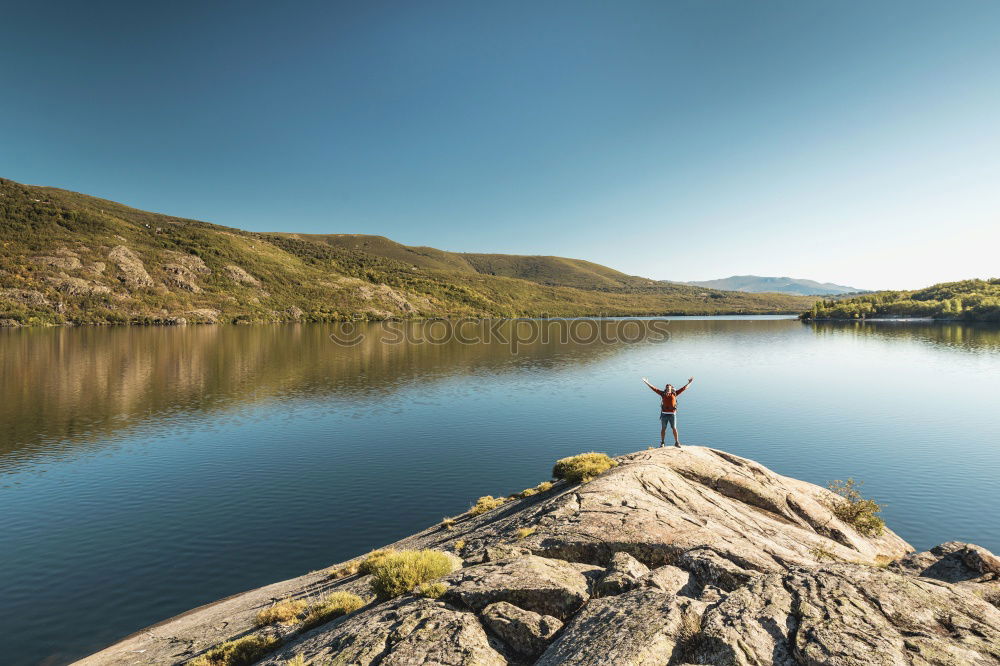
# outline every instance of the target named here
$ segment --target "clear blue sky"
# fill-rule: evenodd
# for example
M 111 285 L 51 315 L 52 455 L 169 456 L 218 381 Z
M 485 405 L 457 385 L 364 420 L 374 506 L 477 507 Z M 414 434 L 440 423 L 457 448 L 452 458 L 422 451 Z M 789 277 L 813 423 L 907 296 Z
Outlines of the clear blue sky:
M 749 273 L 806 277 L 864 287 L 916 287 L 943 280 L 1000 274 L 1000 2 L 903 0 L 747 2 L 743 0 L 360 2 L 11 2 L 3 11 L 0 177 L 81 191 L 153 210 L 255 230 L 382 234 L 402 242 L 458 250 L 560 255 L 584 258 L 653 278 L 685 280 Z

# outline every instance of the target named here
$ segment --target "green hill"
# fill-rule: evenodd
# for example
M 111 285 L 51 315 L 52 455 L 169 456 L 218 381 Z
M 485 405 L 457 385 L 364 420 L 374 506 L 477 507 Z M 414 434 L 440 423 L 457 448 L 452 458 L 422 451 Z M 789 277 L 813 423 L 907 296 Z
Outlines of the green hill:
M 820 320 L 825 319 L 862 319 L 919 317 L 942 319 L 958 319 L 968 321 L 1000 321 L 1000 278 L 986 280 L 976 279 L 937 284 L 921 290 L 905 291 L 882 291 L 842 300 L 825 300 L 816 302 L 813 307 L 800 315 L 802 319 Z
M 629 276 L 599 265 L 575 259 L 451 253 L 431 248 L 405 246 L 379 236 L 258 233 L 134 209 L 114 202 L 56 188 L 28 186 L 0 178 L 0 321 L 3 325 L 222 322 L 328 321 L 355 318 L 643 315 L 797 312 L 808 306 L 812 299 L 776 294 L 746 294 L 660 282 Z

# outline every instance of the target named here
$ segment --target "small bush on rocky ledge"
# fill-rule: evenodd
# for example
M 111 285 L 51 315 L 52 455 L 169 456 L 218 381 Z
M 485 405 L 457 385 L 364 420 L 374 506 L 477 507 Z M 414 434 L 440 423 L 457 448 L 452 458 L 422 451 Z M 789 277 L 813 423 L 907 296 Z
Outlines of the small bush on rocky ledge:
M 277 637 L 253 634 L 223 643 L 209 650 L 202 655 L 188 662 L 189 666 L 247 666 L 256 662 L 278 645 L 279 641 Z
M 302 600 L 284 599 L 262 610 L 257 614 L 255 619 L 258 626 L 278 623 L 285 624 L 291 624 L 296 622 L 298 618 L 306 609 L 308 604 Z
M 441 525 L 444 529 L 448 529 L 449 530 L 453 529 L 456 522 L 455 518 L 451 517 L 447 517 L 442 520 Z
M 453 558 L 440 551 L 430 550 L 418 551 L 385 551 L 367 565 L 372 575 L 372 587 L 380 599 L 389 599 L 410 591 L 420 584 L 432 581 L 455 570 L 458 566 Z
M 336 618 L 353 612 L 365 605 L 365 601 L 357 595 L 349 592 L 341 591 L 335 591 L 324 597 L 310 608 L 303 624 L 303 629 L 314 627 Z
M 561 459 L 556 462 L 553 469 L 553 476 L 558 479 L 563 479 L 571 483 L 584 483 L 588 482 L 600 474 L 619 464 L 604 453 L 589 452 Z
M 499 497 L 495 498 L 490 495 L 489 495 L 478 498 L 475 504 L 470 510 L 470 514 L 475 516 L 497 508 L 507 501 L 507 498 Z
M 464 549 L 466 545 L 466 540 L 458 540 L 454 542 L 453 547 L 456 554 L 461 554 Z
M 829 489 L 840 496 L 842 500 L 834 502 L 830 508 L 839 519 L 850 525 L 860 534 L 864 536 L 880 536 L 884 530 L 884 522 L 877 514 L 884 508 L 873 500 L 864 498 L 860 492 L 861 483 L 857 482 L 851 477 L 845 481 L 835 480 L 828 485 Z

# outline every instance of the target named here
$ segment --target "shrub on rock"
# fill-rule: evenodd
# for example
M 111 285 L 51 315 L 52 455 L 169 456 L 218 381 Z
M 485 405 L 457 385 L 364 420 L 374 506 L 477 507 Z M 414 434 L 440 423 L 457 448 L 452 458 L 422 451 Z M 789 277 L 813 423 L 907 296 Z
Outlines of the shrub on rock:
M 871 537 L 879 536 L 883 533 L 885 525 L 883 520 L 877 515 L 883 507 L 873 500 L 864 498 L 859 491 L 861 483 L 857 482 L 851 477 L 844 481 L 836 480 L 829 484 L 829 489 L 844 498 L 831 506 L 833 513 L 841 520 L 850 525 L 862 536 Z
M 433 550 L 421 550 L 417 551 L 385 551 L 366 566 L 372 575 L 372 586 L 379 598 L 388 599 L 410 591 L 416 586 L 432 581 L 453 571 L 459 567 L 457 559 L 442 552 Z
M 470 511 L 471 515 L 475 516 L 497 508 L 507 501 L 507 498 L 501 497 L 495 497 L 488 495 L 478 498 L 478 499 Z

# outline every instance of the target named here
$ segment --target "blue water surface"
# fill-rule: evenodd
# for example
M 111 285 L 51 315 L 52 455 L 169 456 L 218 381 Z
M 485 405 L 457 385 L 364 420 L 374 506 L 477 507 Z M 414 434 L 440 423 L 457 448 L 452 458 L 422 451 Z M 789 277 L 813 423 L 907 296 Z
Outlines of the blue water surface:
M 515 354 L 508 339 L 387 342 L 376 323 L 358 329 L 365 339 L 349 347 L 332 340 L 343 333 L 328 325 L 24 330 L 0 332 L 0 555 L 0 654 L 5 664 L 65 664 L 161 619 L 230 594 L 330 565 L 462 512 L 481 494 L 506 495 L 548 478 L 553 460 L 585 450 L 623 454 L 658 442 L 658 398 L 640 383 L 642 375 L 659 384 L 697 379 L 680 401 L 679 423 L 683 442 L 716 447 L 754 459 L 783 474 L 820 484 L 850 476 L 864 480 L 864 493 L 884 502 L 887 524 L 919 550 L 950 540 L 972 541 L 1000 552 L 997 481 L 1000 476 L 1000 328 L 946 323 L 804 324 L 790 318 L 675 319 L 623 341 L 560 338 L 518 344 Z

